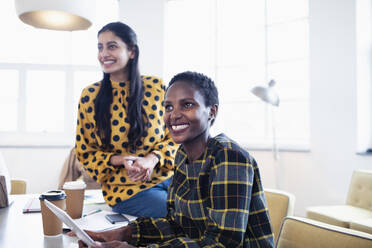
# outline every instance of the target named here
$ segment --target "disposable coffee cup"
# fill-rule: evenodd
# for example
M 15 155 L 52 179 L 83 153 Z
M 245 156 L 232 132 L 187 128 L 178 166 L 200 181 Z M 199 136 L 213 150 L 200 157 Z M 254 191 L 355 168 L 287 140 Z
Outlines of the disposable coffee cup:
M 66 196 L 64 192 L 60 190 L 52 190 L 41 194 L 39 198 L 40 202 L 42 216 L 43 228 L 44 235 L 49 236 L 53 236 L 60 235 L 62 232 L 62 222 L 44 203 L 45 199 L 49 201 L 58 207 L 64 210 L 65 209 L 66 201 Z
M 84 196 L 84 192 L 86 187 L 86 184 L 82 181 L 69 181 L 71 182 L 67 182 L 63 185 L 63 189 L 65 192 L 67 197 L 66 202 L 66 211 L 70 216 L 73 219 L 81 218 L 83 209 Z

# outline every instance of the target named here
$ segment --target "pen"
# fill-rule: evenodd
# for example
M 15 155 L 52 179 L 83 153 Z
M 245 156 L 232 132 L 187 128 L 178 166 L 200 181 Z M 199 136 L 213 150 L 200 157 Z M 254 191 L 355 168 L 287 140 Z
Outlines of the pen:
M 93 214 L 98 213 L 102 211 L 101 209 L 97 209 L 97 210 L 92 211 L 83 215 L 82 217 L 85 217 Z

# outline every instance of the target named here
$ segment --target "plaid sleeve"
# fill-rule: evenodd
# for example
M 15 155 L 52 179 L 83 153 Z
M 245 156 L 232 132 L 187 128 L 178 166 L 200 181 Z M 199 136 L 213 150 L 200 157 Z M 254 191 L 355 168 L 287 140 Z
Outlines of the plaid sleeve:
M 220 147 L 215 151 L 208 155 L 208 178 L 205 182 L 207 191 L 204 199 L 200 193 L 198 199 L 193 198 L 193 204 L 188 205 L 190 212 L 184 212 L 180 209 L 183 195 L 187 193 L 190 186 L 187 181 L 187 174 L 184 170 L 188 165 L 184 164 L 181 156 L 176 157 L 176 171 L 172 183 L 169 194 L 173 195 L 172 185 L 179 194 L 174 196 L 179 202 L 178 206 L 172 208 L 172 202 L 168 201 L 169 212 L 174 213 L 167 221 L 163 219 L 147 219 L 137 222 L 133 238 L 137 241 L 136 245 L 152 244 L 147 247 L 160 247 L 164 248 L 179 247 L 247 247 L 273 247 L 273 238 L 270 223 L 257 168 L 256 162 L 244 150 L 227 147 Z M 200 202 L 205 203 L 203 211 L 198 210 Z M 179 150 L 178 155 L 182 155 L 183 152 Z M 192 233 L 203 231 L 198 235 Z M 191 213 L 194 218 L 189 218 Z M 203 160 L 199 163 L 207 162 Z
M 169 215 L 165 218 L 140 218 L 130 224 L 132 228 L 132 239 L 130 243 L 136 246 L 141 246 L 154 243 L 163 243 L 173 239 L 176 237 L 184 235 L 181 228 L 175 223 Z
M 187 237 L 175 237 L 161 244 L 155 244 L 150 247 L 203 247 L 238 247 L 242 246 L 244 242 L 246 229 L 248 221 L 250 203 L 253 178 L 253 169 L 246 156 L 237 151 L 229 149 L 222 149 L 216 156 L 210 174 L 210 196 L 211 206 L 208 210 L 209 219 L 207 219 L 208 225 L 207 229 L 200 240 L 193 240 Z
M 215 156 L 214 164 L 211 169 L 210 176 L 210 196 L 211 206 L 208 212 L 209 216 L 208 221 L 208 227 L 204 236 L 200 243 L 201 247 L 240 247 L 244 243 L 246 228 L 247 228 L 249 213 L 254 172 L 251 164 L 246 155 L 236 150 L 225 148 L 218 152 Z

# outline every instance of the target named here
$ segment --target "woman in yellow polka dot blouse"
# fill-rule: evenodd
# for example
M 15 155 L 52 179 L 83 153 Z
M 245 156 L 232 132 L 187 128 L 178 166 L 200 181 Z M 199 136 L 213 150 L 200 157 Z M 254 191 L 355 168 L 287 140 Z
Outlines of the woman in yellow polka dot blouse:
M 106 24 L 98 33 L 98 59 L 103 71 L 103 79 L 85 88 L 82 93 L 79 105 L 76 141 L 76 150 L 78 158 L 91 177 L 102 185 L 102 193 L 107 203 L 117 212 L 138 216 L 159 217 L 166 215 L 166 200 L 168 187 L 173 174 L 174 156 L 177 147 L 173 141 L 163 121 L 164 108 L 163 103 L 165 92 L 165 87 L 159 78 L 148 76 L 140 76 L 138 66 L 139 50 L 137 44 L 135 32 L 126 24 L 119 22 Z

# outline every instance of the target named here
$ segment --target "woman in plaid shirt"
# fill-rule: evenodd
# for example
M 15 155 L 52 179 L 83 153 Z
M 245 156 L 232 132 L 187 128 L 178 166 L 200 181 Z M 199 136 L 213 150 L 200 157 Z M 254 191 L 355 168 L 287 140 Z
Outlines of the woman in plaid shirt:
M 214 137 L 210 136 L 209 130 L 215 119 L 218 111 L 218 93 L 213 81 L 205 75 L 193 72 L 185 72 L 177 75 L 170 81 L 166 95 L 164 120 L 173 137 L 174 141 L 181 145 L 176 154 L 174 176 L 169 189 L 167 204 L 168 212 L 167 216 L 163 218 L 140 218 L 125 227 L 101 233 L 89 233 L 94 239 L 107 243 L 97 243 L 96 247 L 129 247 L 138 246 L 161 247 L 274 247 L 273 233 L 271 227 L 267 206 L 256 161 L 239 145 L 223 134 Z

